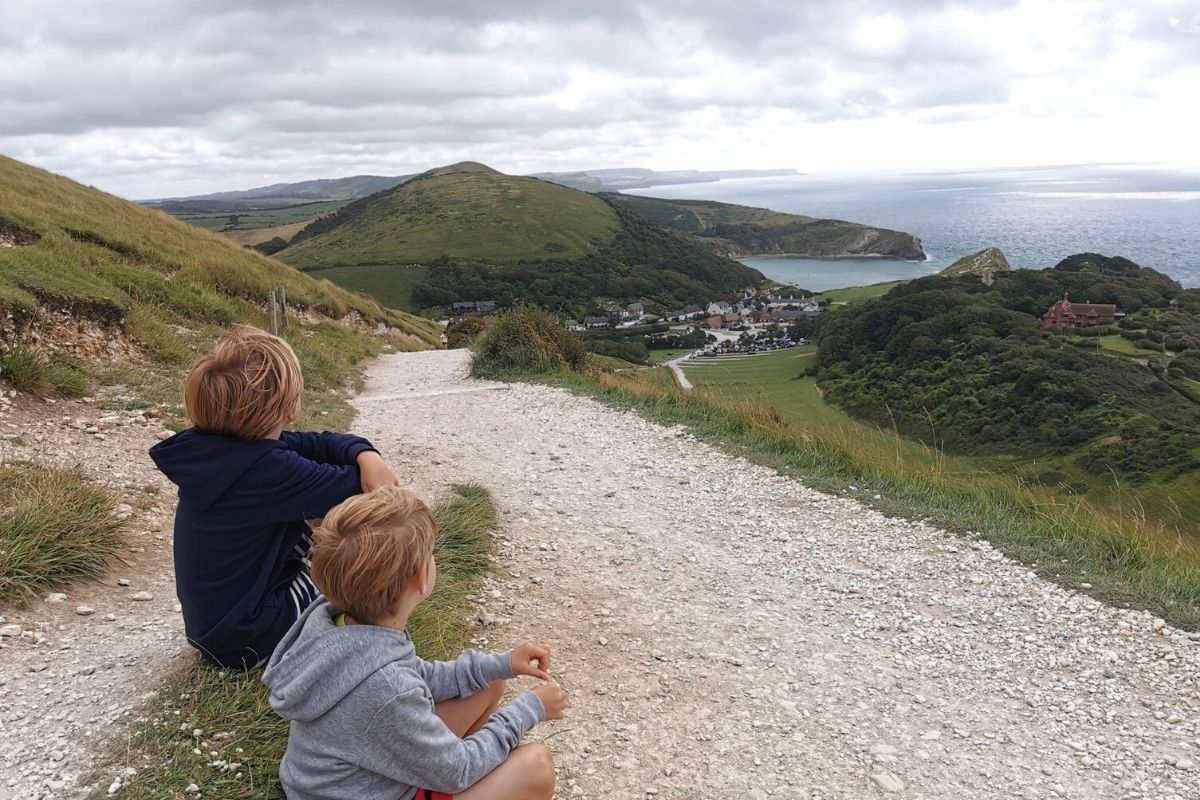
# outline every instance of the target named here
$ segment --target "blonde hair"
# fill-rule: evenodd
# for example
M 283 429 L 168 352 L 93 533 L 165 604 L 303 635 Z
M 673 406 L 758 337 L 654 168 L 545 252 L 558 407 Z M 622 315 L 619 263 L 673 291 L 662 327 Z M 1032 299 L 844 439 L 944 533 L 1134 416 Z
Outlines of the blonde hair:
M 395 611 L 405 587 L 420 571 L 432 555 L 438 528 L 427 505 L 414 494 L 394 486 L 385 486 L 368 493 L 352 496 L 331 510 L 313 532 L 311 576 L 316 586 L 333 606 L 360 622 L 372 623 Z
M 249 326 L 238 326 L 218 342 L 215 348 L 196 363 L 186 379 L 184 396 L 187 416 L 197 428 L 250 440 L 265 439 L 274 429 L 289 422 L 299 410 L 304 383 L 299 361 L 289 344 L 282 339 Z

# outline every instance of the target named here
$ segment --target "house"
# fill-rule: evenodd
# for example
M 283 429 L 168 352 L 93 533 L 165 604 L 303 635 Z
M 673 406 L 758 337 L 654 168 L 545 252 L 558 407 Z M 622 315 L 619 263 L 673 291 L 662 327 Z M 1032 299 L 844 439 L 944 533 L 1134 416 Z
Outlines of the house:
M 1064 298 L 1056 302 L 1042 317 L 1040 325 L 1042 330 L 1061 329 L 1077 329 L 1114 323 L 1118 317 L 1123 316 L 1113 304 L 1072 303 L 1064 293 Z
M 742 290 L 744 298 L 753 298 L 757 296 L 758 292 L 757 288 L 751 286 L 747 286 Z
M 732 307 L 728 302 L 722 301 L 718 301 L 709 304 L 707 308 L 707 313 L 710 315 L 722 315 L 733 311 Z
M 592 316 L 585 318 L 584 325 L 586 329 L 606 329 L 611 327 L 611 322 L 609 316 Z
M 575 319 L 569 319 L 564 322 L 565 327 L 569 330 L 574 331 L 582 331 L 586 330 L 586 326 Z
M 742 320 L 741 315 L 731 311 L 722 315 L 722 319 L 723 327 L 729 328 L 740 324 Z
M 801 310 L 816 310 L 818 306 L 817 302 L 811 298 L 805 297 L 793 297 L 781 298 L 770 299 L 766 304 L 767 310 L 772 310 L 784 308 L 793 308 Z
M 644 306 L 640 303 L 632 303 L 622 312 L 622 316 L 626 318 L 639 319 L 644 313 Z
M 704 310 L 697 306 L 693 305 L 688 305 L 683 308 L 665 313 L 664 316 L 668 321 L 683 321 L 704 313 Z
M 700 327 L 707 329 L 718 329 L 723 328 L 724 320 L 722 315 L 714 315 L 707 318 L 702 322 Z
M 461 301 L 452 303 L 452 313 L 450 317 L 450 322 L 460 322 L 464 320 L 492 314 L 497 311 L 497 303 L 493 300 L 482 300 L 478 301 Z

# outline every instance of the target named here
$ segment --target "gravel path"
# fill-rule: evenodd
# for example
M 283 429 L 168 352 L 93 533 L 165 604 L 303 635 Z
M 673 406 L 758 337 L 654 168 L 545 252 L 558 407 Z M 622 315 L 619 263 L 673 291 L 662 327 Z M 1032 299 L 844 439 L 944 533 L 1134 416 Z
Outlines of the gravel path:
M 681 366 L 682 362 L 691 357 L 690 352 L 688 355 L 666 362 L 678 384 L 683 390 L 691 390 L 694 386 L 686 376 Z
M 175 496 L 174 487 L 153 468 L 145 451 L 166 434 L 159 419 L 140 411 L 102 411 L 93 404 L 78 402 L 48 403 L 23 396 L 0 404 L 0 452 L 5 460 L 27 460 L 83 469 L 120 499 L 117 514 L 129 519 L 129 549 L 122 563 L 99 583 L 79 585 L 21 608 L 0 604 L 0 800 L 78 797 L 77 780 L 87 775 L 94 750 L 134 716 L 186 648 L 176 600 L 170 549 L 170 534 Z
M 453 481 L 477 480 L 494 490 L 506 519 L 500 573 L 478 602 L 494 648 L 542 637 L 557 651 L 556 673 L 574 697 L 569 719 L 539 729 L 557 755 L 562 798 L 973 798 L 1200 798 L 1200 643 L 1144 614 L 1115 610 L 1041 580 L 990 548 L 919 523 L 884 517 L 854 501 L 830 496 L 697 441 L 681 428 L 665 428 L 560 389 L 470 382 L 462 350 L 387 356 L 372 367 L 357 429 L 374 441 L 417 491 L 432 498 Z

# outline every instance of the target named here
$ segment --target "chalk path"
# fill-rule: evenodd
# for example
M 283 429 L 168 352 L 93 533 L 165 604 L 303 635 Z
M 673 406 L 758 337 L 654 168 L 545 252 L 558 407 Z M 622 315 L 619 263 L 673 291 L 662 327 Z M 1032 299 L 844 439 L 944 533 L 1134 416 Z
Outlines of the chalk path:
M 556 652 L 555 673 L 574 698 L 568 720 L 537 728 L 557 756 L 560 798 L 968 798 L 1200 798 L 1200 643 L 1141 613 L 1113 609 L 1039 579 L 986 545 L 919 523 L 885 517 L 852 500 L 833 497 L 693 439 L 683 428 L 666 428 L 557 388 L 471 382 L 463 350 L 385 356 L 371 368 L 355 429 L 372 439 L 414 490 L 431 499 L 453 482 L 477 481 L 491 488 L 504 511 L 498 573 L 478 602 L 488 648 L 509 647 L 531 637 L 546 640 Z

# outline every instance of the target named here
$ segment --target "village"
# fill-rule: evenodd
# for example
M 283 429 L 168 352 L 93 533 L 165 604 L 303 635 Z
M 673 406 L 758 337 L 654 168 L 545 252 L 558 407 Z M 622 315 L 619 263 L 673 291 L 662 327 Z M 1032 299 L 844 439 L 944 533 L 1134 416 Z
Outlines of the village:
M 795 288 L 759 289 L 748 285 L 733 302 L 727 299 L 714 300 L 703 306 L 692 304 L 658 313 L 648 312 L 643 302 L 635 302 L 624 306 L 614 303 L 607 303 L 591 315 L 578 319 L 566 318 L 561 323 L 570 330 L 583 333 L 595 333 L 626 330 L 633 334 L 643 327 L 654 326 L 647 339 L 674 343 L 703 330 L 706 344 L 695 349 L 695 355 L 710 356 L 726 353 L 753 353 L 795 345 L 796 339 L 787 337 L 785 330 L 803 319 L 815 319 L 825 309 L 812 296 L 798 296 Z M 494 315 L 498 309 L 495 300 L 456 301 L 443 325 Z

